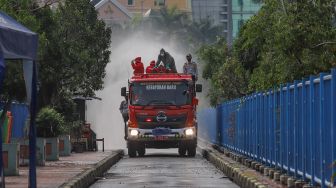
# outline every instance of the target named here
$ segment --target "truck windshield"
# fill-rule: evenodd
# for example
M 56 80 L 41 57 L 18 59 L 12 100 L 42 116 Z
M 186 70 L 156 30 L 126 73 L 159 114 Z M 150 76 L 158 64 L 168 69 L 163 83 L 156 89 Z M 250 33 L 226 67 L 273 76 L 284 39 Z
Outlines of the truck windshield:
M 134 83 L 131 88 L 131 99 L 130 103 L 133 105 L 140 106 L 163 105 L 187 105 L 191 103 L 191 95 L 188 84 L 183 82 L 144 82 L 142 83 Z

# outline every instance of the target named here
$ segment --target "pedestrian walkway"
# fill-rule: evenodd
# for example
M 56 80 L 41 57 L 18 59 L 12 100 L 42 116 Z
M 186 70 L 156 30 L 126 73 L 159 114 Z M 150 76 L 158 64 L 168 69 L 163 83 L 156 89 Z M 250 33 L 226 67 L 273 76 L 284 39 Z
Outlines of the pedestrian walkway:
M 116 151 L 107 151 L 103 152 L 99 151 L 99 152 L 72 153 L 71 156 L 61 157 L 59 161 L 47 161 L 45 166 L 41 167 L 37 167 L 37 188 L 51 188 L 58 187 L 84 171 L 90 168 L 107 157 L 116 154 Z M 20 175 L 18 176 L 8 176 L 5 180 L 6 188 L 21 188 L 28 187 L 28 181 L 29 167 L 20 167 L 19 171 Z

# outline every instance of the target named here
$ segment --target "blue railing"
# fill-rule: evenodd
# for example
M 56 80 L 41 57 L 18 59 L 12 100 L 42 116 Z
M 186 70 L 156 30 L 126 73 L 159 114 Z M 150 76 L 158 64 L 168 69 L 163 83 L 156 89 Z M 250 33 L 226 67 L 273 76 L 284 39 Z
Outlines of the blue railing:
M 322 73 L 317 77 L 312 76 L 308 79 L 304 79 L 300 81 L 296 81 L 292 84 L 289 83 L 262 93 L 255 93 L 249 96 L 223 103 L 215 108 L 203 109 L 198 112 L 199 135 L 200 137 L 209 141 L 215 143 L 260 162 L 268 166 L 276 168 L 291 176 L 305 180 L 310 181 L 312 185 L 320 184 L 324 187 L 330 185 L 330 179 L 335 170 L 332 164 L 336 159 L 336 69 L 333 69 L 330 75 Z

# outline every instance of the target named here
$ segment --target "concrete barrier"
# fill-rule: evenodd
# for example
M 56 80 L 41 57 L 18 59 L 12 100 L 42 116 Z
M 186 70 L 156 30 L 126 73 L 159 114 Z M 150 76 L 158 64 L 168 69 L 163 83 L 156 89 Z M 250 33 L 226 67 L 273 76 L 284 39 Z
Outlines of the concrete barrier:
M 2 144 L 3 149 L 2 153 L 3 157 L 4 171 L 4 175 L 11 176 L 19 175 L 19 144 L 17 143 L 11 143 L 9 144 Z
M 11 140 L 12 143 L 18 143 L 19 145 L 20 150 L 19 165 L 22 166 L 28 166 L 29 164 L 29 139 L 25 139 L 21 138 L 21 139 L 16 138 Z M 45 138 L 36 138 L 36 159 L 37 165 L 41 166 L 45 166 L 46 156 L 46 152 L 45 147 L 46 143 Z
M 59 160 L 59 141 L 58 137 L 55 137 L 51 138 L 46 138 L 46 160 L 49 161 L 55 161 Z
M 70 156 L 71 154 L 71 148 L 70 135 L 61 135 L 63 136 L 59 136 L 59 155 L 62 156 Z
M 201 147 L 199 147 L 204 158 L 205 158 L 213 164 L 225 174 L 235 183 L 241 187 L 258 187 L 262 188 L 268 186 L 264 184 L 256 179 L 252 177 L 249 177 L 249 175 L 244 173 L 244 171 L 240 170 L 236 165 L 225 161 L 217 154 L 216 153 Z M 229 156 L 227 153 L 225 156 Z
M 71 179 L 66 183 L 60 186 L 62 188 L 79 188 L 90 187 L 88 186 L 95 182 L 96 178 L 102 176 L 104 172 L 105 172 L 112 166 L 120 160 L 123 156 L 124 155 L 123 150 L 117 150 L 119 151 L 113 153 L 109 156 L 102 160 L 96 164 L 91 168 L 83 172 Z

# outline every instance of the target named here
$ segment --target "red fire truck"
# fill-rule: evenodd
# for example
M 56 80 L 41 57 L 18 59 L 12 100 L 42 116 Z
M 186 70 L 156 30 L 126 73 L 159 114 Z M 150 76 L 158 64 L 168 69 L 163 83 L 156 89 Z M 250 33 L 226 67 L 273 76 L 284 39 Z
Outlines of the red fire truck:
M 197 140 L 197 129 L 196 108 L 198 104 L 198 100 L 196 97 L 196 92 L 202 92 L 202 85 L 196 84 L 191 75 L 176 73 L 154 73 L 152 74 L 136 74 L 129 80 L 128 87 L 128 92 L 126 87 L 121 88 L 121 96 L 128 96 L 129 119 L 127 123 L 127 141 L 128 153 L 130 157 L 140 156 L 144 156 L 146 148 L 178 148 L 178 151 L 181 156 L 187 155 L 193 158 L 196 154 Z

